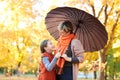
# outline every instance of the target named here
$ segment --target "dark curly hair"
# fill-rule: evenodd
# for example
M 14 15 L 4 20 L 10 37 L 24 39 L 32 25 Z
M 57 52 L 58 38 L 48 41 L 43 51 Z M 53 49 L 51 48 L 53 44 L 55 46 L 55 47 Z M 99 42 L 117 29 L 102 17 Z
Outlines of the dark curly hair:
M 71 22 L 69 21 L 65 21 L 60 25 L 60 29 L 66 32 L 66 33 L 71 32 L 69 33 L 73 33 L 73 26 Z

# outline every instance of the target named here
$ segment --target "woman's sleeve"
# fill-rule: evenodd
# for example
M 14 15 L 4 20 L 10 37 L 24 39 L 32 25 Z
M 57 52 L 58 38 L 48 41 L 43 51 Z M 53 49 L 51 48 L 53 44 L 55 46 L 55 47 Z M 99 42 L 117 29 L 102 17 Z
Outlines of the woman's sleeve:
M 44 64 L 46 69 L 49 71 L 51 71 L 54 67 L 56 63 L 58 58 L 54 57 L 52 61 L 50 62 L 48 57 L 43 57 L 42 60 L 43 64 Z
M 83 55 L 84 51 L 83 47 L 80 41 L 76 39 L 74 39 L 72 48 L 73 48 L 74 59 L 73 57 L 72 59 L 72 63 L 82 63 L 84 60 L 84 53 Z

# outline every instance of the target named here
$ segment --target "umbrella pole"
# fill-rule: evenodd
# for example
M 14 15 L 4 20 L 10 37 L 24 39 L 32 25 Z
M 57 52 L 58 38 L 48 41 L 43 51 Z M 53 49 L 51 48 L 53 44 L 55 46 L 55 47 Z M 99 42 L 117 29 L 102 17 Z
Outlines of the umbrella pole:
M 77 27 L 74 33 L 75 35 L 79 27 Z
M 78 29 L 79 27 L 80 29 L 80 23 L 83 23 L 83 21 L 79 20 L 78 23 L 78 25 L 76 25 L 77 27 L 74 33 L 75 35 Z

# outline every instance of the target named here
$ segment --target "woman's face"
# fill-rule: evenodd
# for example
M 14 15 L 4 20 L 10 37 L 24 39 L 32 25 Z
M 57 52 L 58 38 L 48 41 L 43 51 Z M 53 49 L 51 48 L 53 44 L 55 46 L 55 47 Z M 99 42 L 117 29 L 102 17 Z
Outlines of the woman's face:
M 59 30 L 60 37 L 61 36 L 65 36 L 67 33 L 65 31 L 61 30 Z
M 59 35 L 62 36 L 66 36 L 70 34 L 70 32 L 65 32 L 65 31 L 60 29 L 60 24 L 58 27 Z

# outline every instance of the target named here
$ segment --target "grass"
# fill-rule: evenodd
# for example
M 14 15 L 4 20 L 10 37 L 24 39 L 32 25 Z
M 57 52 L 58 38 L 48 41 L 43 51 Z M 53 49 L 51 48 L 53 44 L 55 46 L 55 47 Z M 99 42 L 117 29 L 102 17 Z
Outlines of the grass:
M 16 77 L 18 76 L 5 77 L 4 75 L 0 75 L 0 80 L 37 80 L 37 77 L 33 76 L 26 76 Z M 94 80 L 92 79 L 78 79 L 81 80 Z
M 0 80 L 37 80 L 37 78 L 35 77 L 0 77 Z M 81 80 L 93 80 L 91 79 L 78 79 Z

